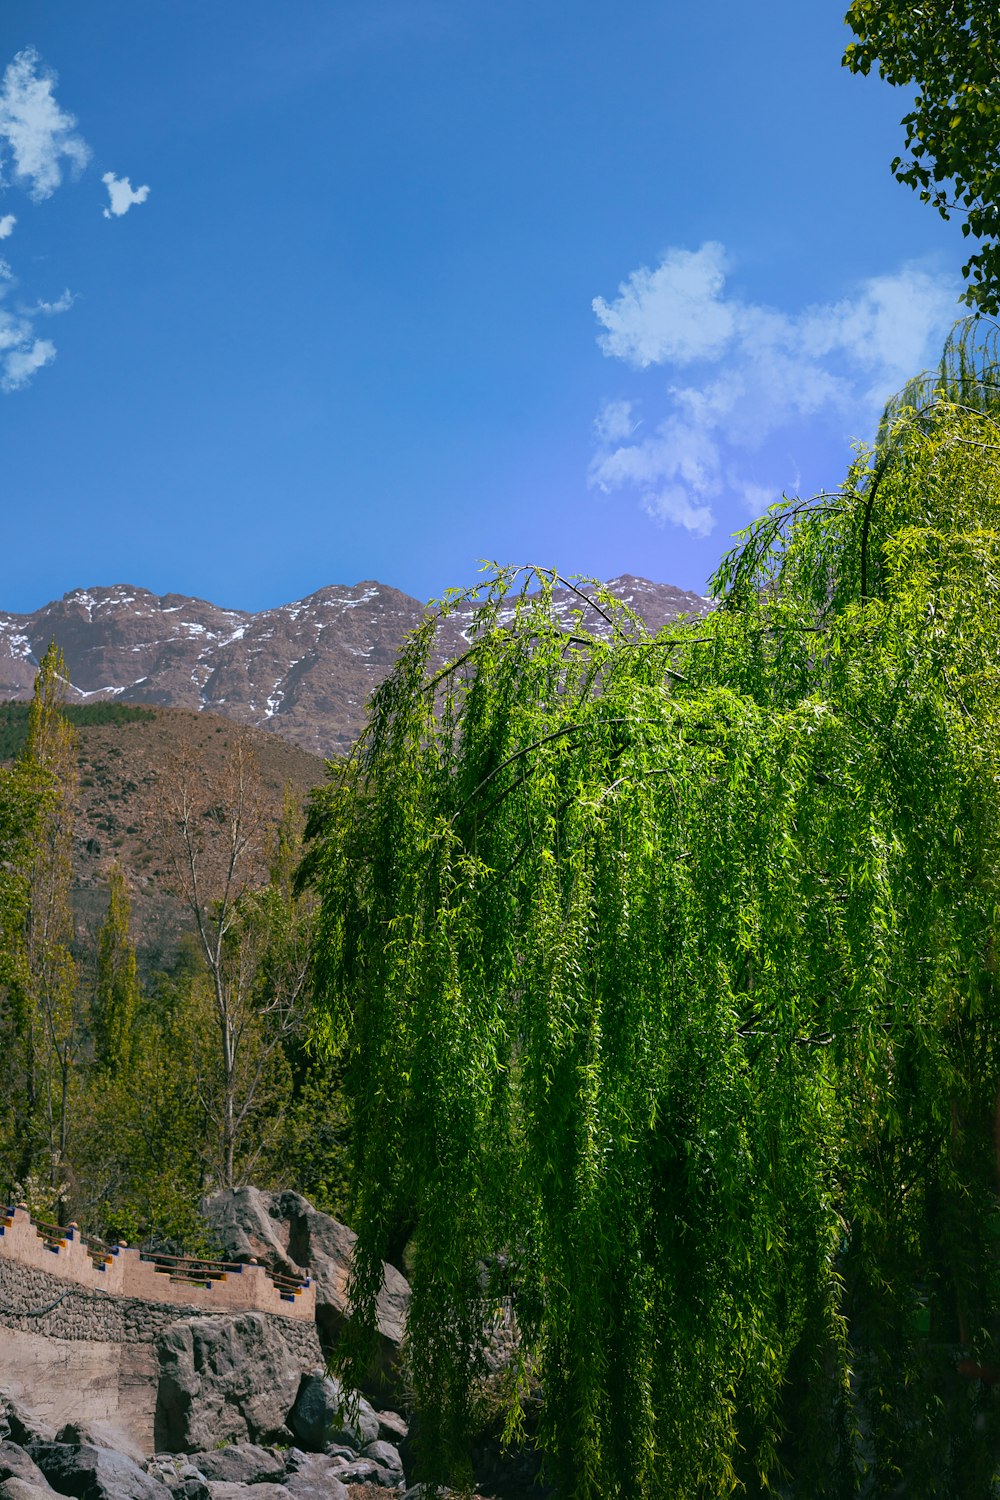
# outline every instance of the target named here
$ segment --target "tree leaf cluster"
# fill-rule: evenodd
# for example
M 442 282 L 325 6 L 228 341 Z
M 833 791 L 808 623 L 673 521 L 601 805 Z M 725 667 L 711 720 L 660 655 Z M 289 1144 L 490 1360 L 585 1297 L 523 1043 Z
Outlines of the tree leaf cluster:
M 263 815 L 251 751 L 238 739 L 229 765 L 211 775 L 193 758 L 167 768 L 160 791 L 160 846 L 188 859 L 187 900 L 193 929 L 159 971 L 139 976 L 128 873 L 115 863 L 107 869 L 108 912 L 93 938 L 77 932 L 70 895 L 77 778 L 75 729 L 65 702 L 67 674 L 54 644 L 43 657 L 31 705 L 17 705 L 7 724 L 24 730 L 21 755 L 11 768 L 0 768 L 0 1032 L 6 1084 L 0 1111 L 0 1187 L 8 1202 L 24 1198 L 44 1220 L 76 1221 L 98 1236 L 204 1249 L 197 1204 L 207 1191 L 248 1182 L 315 1193 L 322 1208 L 341 1207 L 350 1129 L 337 1095 L 337 1064 L 307 1047 L 304 1029 L 312 902 L 291 889 L 302 821 L 289 793 L 278 828 Z M 100 705 L 97 722 L 128 722 L 132 715 L 117 705 Z M 196 831 L 186 846 L 180 821 L 185 808 Z M 207 823 L 234 839 L 201 837 Z
M 893 159 L 890 167 L 897 180 L 911 187 L 947 220 L 955 212 L 962 214 L 962 232 L 982 242 L 963 267 L 963 275 L 971 279 L 963 299 L 981 312 L 995 316 L 1000 310 L 1000 14 L 993 0 L 924 0 L 907 6 L 896 0 L 854 0 L 845 19 L 858 39 L 847 46 L 843 62 L 853 72 L 867 75 L 874 66 L 888 83 L 899 87 L 917 86 L 913 106 L 902 118 L 906 154 Z
M 374 698 L 369 726 L 352 758 L 314 802 L 304 875 L 320 893 L 316 975 L 328 1034 L 345 1046 L 355 1142 L 354 1223 L 360 1234 L 352 1288 L 359 1324 L 374 1330 L 382 1260 L 405 1244 L 413 1288 L 408 1345 L 426 1475 L 467 1477 L 467 1440 L 501 1384 L 514 1436 L 529 1393 L 541 1398 L 540 1441 L 566 1498 L 766 1494 L 788 1481 L 809 1496 L 986 1494 L 996 1430 L 986 1386 L 959 1372 L 992 1366 L 998 1315 L 994 1117 L 1000 1095 L 1000 1029 L 993 939 L 998 905 L 1000 466 L 992 351 L 977 329 L 953 343 L 926 400 L 905 392 L 836 495 L 782 504 L 749 529 L 719 569 L 715 612 L 656 634 L 597 587 L 569 629 L 552 607 L 552 573 L 498 569 L 483 587 L 467 653 L 429 678 L 435 619 L 427 618 Z M 496 1350 L 514 1333 L 518 1355 L 498 1377 Z

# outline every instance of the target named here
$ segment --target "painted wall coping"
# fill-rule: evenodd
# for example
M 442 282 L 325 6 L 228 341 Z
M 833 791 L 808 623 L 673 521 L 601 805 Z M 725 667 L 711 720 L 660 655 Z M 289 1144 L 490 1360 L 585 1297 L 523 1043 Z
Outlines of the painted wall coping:
M 53 1226 L 35 1220 L 23 1205 L 0 1208 L 0 1256 L 87 1288 L 125 1297 L 223 1313 L 258 1311 L 304 1320 L 315 1320 L 316 1289 L 312 1277 L 300 1281 L 271 1274 L 263 1265 L 169 1257 L 119 1244 L 110 1246 L 82 1234 L 77 1225 Z

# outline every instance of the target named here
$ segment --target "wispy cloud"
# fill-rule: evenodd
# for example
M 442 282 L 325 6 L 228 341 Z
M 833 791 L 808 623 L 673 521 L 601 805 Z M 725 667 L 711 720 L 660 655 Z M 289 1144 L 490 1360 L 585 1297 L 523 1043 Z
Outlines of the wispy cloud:
M 51 339 L 37 337 L 35 322 L 39 316 L 50 317 L 64 312 L 72 305 L 73 297 L 67 290 L 54 302 L 41 301 L 30 307 L 22 304 L 6 305 L 17 288 L 11 265 L 0 257 L 0 391 L 7 393 L 19 390 L 27 385 L 36 371 L 53 362 L 56 356 L 56 347 Z
M 11 268 L 6 261 L 0 260 L 0 390 L 7 392 L 16 391 L 26 385 L 34 373 L 55 358 L 56 350 L 52 341 L 36 337 L 32 315 L 25 309 L 10 310 L 4 303 L 14 284 Z
M 27 309 L 28 315 L 36 315 L 53 316 L 64 312 L 73 306 L 76 297 L 66 288 L 56 300 L 51 302 L 40 299 L 31 309 Z
M 76 118 L 61 108 L 54 95 L 56 77 L 31 47 L 18 53 L 4 71 L 0 87 L 0 189 L 19 188 L 35 203 L 48 199 L 60 185 L 67 169 L 72 175 L 82 170 L 90 159 L 90 148 L 76 132 Z M 73 296 L 67 289 L 54 301 L 40 300 L 29 306 L 13 299 L 16 283 L 10 263 L 0 258 L 0 392 L 14 392 L 26 386 L 36 372 L 56 359 L 56 346 L 50 339 L 36 336 L 35 320 L 60 314 L 72 306 Z M 9 239 L 18 220 L 14 213 L 0 216 L 0 240 Z
M 76 119 L 60 107 L 54 96 L 55 74 L 43 66 L 34 48 L 27 48 L 16 55 L 5 71 L 0 91 L 0 183 L 10 171 L 15 184 L 25 189 L 35 202 L 50 196 L 61 183 L 64 164 L 73 172 L 81 171 L 90 158 L 90 149 L 75 131 Z
M 108 189 L 110 204 L 103 211 L 105 218 L 119 217 L 125 215 L 131 206 L 144 203 L 149 195 L 150 189 L 149 185 L 143 185 L 133 190 L 129 177 L 117 178 L 114 173 L 109 171 L 103 175 L 102 180 Z
M 23 325 L 0 308 L 0 389 L 9 393 L 23 388 L 37 371 L 52 362 L 56 355 L 56 347 L 50 340 L 31 338 L 30 331 L 25 335 Z
M 710 241 L 696 251 L 670 248 L 655 269 L 639 268 L 621 284 L 615 299 L 594 298 L 601 350 L 637 371 L 670 370 L 675 380 L 655 388 L 652 424 L 642 419 L 639 395 L 618 396 L 604 405 L 595 422 L 596 447 L 589 482 L 607 492 L 631 489 L 651 516 L 704 537 L 714 528 L 716 503 L 732 495 L 749 511 L 757 511 L 792 483 L 790 474 L 762 476 L 752 459 L 772 435 L 786 431 L 794 448 L 794 433 L 818 422 L 843 438 L 870 436 L 884 401 L 938 355 L 945 333 L 957 314 L 958 283 L 915 264 L 863 282 L 849 298 L 789 313 L 726 294 L 729 260 L 722 245 Z

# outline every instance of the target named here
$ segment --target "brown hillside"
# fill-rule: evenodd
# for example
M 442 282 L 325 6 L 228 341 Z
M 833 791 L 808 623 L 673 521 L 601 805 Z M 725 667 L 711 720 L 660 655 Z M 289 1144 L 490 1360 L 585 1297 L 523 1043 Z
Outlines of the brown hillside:
M 177 758 L 193 753 L 208 783 L 219 780 L 241 726 L 210 714 L 174 708 L 159 708 L 152 719 L 117 725 L 78 725 L 80 788 L 74 847 L 74 903 L 82 936 L 102 919 L 106 905 L 106 871 L 117 860 L 124 868 L 133 901 L 135 934 L 148 957 L 171 950 L 186 922 L 182 908 L 170 891 L 166 869 L 150 830 L 154 826 L 158 793 Z M 274 735 L 251 728 L 248 733 L 260 774 L 265 807 L 277 826 L 287 784 L 301 805 L 311 789 L 324 781 L 325 761 Z

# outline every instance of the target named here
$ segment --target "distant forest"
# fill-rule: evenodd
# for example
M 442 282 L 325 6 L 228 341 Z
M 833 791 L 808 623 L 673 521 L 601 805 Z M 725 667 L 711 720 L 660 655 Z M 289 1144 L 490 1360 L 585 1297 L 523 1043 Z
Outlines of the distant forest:
M 154 711 L 146 708 L 111 702 L 100 702 L 88 705 L 65 704 L 61 711 L 71 725 L 120 725 L 125 723 L 152 720 L 155 716 Z M 0 702 L 0 761 L 9 761 L 22 753 L 27 742 L 29 728 L 30 704 L 18 701 Z

